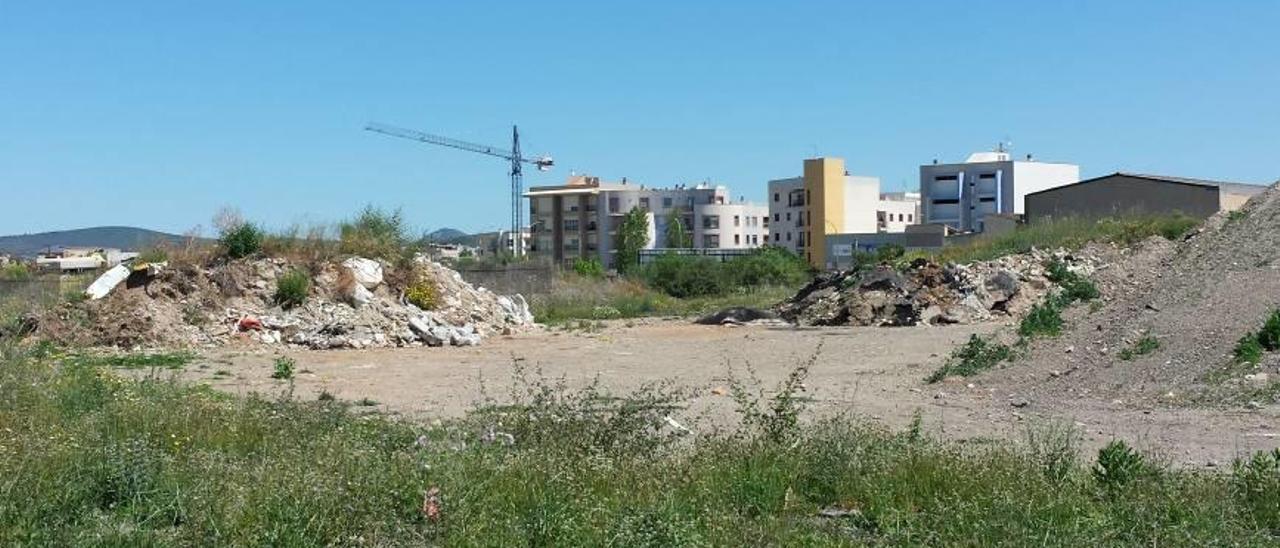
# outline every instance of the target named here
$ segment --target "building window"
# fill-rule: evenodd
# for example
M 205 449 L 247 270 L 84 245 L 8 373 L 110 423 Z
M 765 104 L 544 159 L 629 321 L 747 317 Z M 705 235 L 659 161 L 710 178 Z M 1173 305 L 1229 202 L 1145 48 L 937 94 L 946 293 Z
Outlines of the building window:
M 703 229 L 719 229 L 719 219 L 718 215 L 707 215 L 703 217 Z
M 703 248 L 719 248 L 720 246 L 719 235 L 713 234 L 708 234 L 703 236 Z
M 762 220 L 762 226 L 767 229 L 769 226 L 769 216 L 765 216 L 761 218 Z
M 804 206 L 806 201 L 805 199 L 806 191 L 800 189 L 789 192 L 788 207 L 800 207 Z
M 618 213 L 620 208 L 620 202 L 618 197 L 609 197 L 608 202 L 608 209 L 609 213 Z
M 741 238 L 740 234 L 734 234 L 734 242 L 735 246 L 737 245 L 741 245 Z
M 663 197 L 662 201 L 664 209 L 665 208 L 671 208 L 673 204 L 673 199 L 670 197 Z
M 734 227 L 740 227 L 741 225 L 740 220 L 740 216 L 734 214 L 733 219 Z
M 942 175 L 938 176 L 935 176 L 934 181 L 958 181 L 958 175 Z
M 790 232 L 786 233 L 786 241 L 791 241 L 792 237 L 791 239 L 792 234 L 793 233 Z
M 774 193 L 773 197 L 773 201 L 775 202 L 779 202 L 780 200 L 780 194 L 778 193 Z
M 908 214 L 907 219 L 908 222 L 914 222 L 913 219 L 913 214 Z
M 578 220 L 576 219 L 565 219 L 563 223 L 564 225 L 564 230 L 569 231 L 577 231 L 579 227 Z
M 780 221 L 780 214 L 778 213 L 774 213 L 773 218 L 773 219 L 775 222 Z
M 979 179 L 995 179 L 996 176 L 995 173 L 984 173 L 986 174 L 981 174 L 979 175 Z
M 786 221 L 791 221 L 791 212 L 786 212 Z
M 936 199 L 932 201 L 933 204 L 938 205 L 951 205 L 959 203 L 959 199 L 953 199 Z
M 640 197 L 639 200 L 639 207 L 644 210 L 650 210 L 650 201 L 648 197 Z

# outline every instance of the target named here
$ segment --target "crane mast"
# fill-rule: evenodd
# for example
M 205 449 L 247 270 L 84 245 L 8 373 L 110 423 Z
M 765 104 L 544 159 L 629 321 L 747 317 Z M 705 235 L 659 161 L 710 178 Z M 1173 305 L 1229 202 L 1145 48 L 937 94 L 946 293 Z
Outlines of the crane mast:
M 527 158 L 522 155 L 519 140 L 518 126 L 512 125 L 512 146 L 509 150 L 498 147 L 488 146 L 379 123 L 366 124 L 366 130 L 390 136 L 502 158 L 510 161 L 511 203 L 511 249 L 514 256 L 523 255 L 523 210 L 521 206 L 523 193 L 523 164 L 527 163 L 533 165 L 540 171 L 548 171 L 555 163 L 550 156 Z

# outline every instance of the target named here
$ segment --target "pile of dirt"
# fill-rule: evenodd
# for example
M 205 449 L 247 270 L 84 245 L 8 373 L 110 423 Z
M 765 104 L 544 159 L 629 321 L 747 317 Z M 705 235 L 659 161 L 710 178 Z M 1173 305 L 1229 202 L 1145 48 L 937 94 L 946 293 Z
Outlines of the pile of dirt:
M 456 272 L 425 257 L 418 257 L 411 267 L 394 270 L 390 265 L 355 257 L 343 262 L 305 266 L 274 258 L 236 261 L 210 266 L 186 265 L 136 270 L 104 298 L 64 306 L 40 317 L 36 335 L 76 344 L 129 347 L 142 346 L 219 346 L 238 343 L 301 346 L 315 349 L 402 346 L 476 345 L 487 336 L 508 333 L 534 325 L 526 300 L 520 295 L 502 296 L 469 284 Z M 306 272 L 311 286 L 301 305 L 285 308 L 275 302 L 277 283 L 287 272 Z M 412 284 L 427 288 L 435 301 L 428 311 L 410 303 L 404 290 Z
M 1069 397 L 1090 396 L 1130 403 L 1182 404 L 1186 403 L 1269 404 L 1280 394 L 1280 355 L 1269 354 L 1256 366 L 1234 363 L 1233 348 L 1243 336 L 1258 329 L 1269 314 L 1280 306 L 1280 189 L 1274 186 L 1250 200 L 1240 212 L 1217 214 L 1194 234 L 1177 243 L 1156 238 L 1130 251 L 1128 258 L 1094 274 L 1104 298 L 1104 306 L 1095 310 L 1072 309 L 1063 337 L 1034 343 L 1028 364 L 987 374 L 989 378 L 1005 377 L 1005 387 L 1027 394 L 1052 394 Z M 1152 337 L 1159 345 L 1153 351 L 1148 340 L 1145 354 L 1137 350 L 1139 341 Z
M 920 324 L 969 324 L 1018 315 L 1042 299 L 1052 286 L 1045 267 L 1053 261 L 1061 261 L 1072 270 L 1088 275 L 1102 263 L 1094 252 L 1088 249 L 1081 252 L 1039 250 L 966 265 L 952 264 L 942 265 L 922 259 L 916 261 L 902 272 L 889 265 L 880 265 L 865 271 L 856 269 L 819 276 L 790 299 L 778 305 L 777 312 L 787 321 L 802 325 L 910 326 Z

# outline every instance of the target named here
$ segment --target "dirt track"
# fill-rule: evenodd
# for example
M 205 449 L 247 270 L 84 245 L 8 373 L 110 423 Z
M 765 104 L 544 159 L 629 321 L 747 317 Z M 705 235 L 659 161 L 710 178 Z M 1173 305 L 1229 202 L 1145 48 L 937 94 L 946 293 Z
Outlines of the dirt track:
M 727 386 L 730 369 L 743 379 L 748 363 L 766 387 L 773 387 L 822 344 L 807 384 L 815 413 L 849 412 L 895 427 L 905 426 L 918 411 L 928 431 L 952 440 L 1021 439 L 1029 426 L 1052 422 L 1072 424 L 1080 431 L 1087 452 L 1116 437 L 1126 439 L 1183 466 L 1221 466 L 1241 453 L 1280 446 L 1277 409 L 1241 411 L 1147 408 L 1120 401 L 1100 401 L 1039 393 L 1028 397 L 979 381 L 926 385 L 921 380 L 942 362 L 953 347 L 973 334 L 993 331 L 997 325 L 899 328 L 736 328 L 699 326 L 669 321 L 649 321 L 630 326 L 617 322 L 599 333 L 547 331 L 489 339 L 480 347 L 388 349 L 353 351 L 290 351 L 298 366 L 294 392 L 301 398 L 313 398 L 324 390 L 345 400 L 373 399 L 381 409 L 417 418 L 457 416 L 488 394 L 502 399 L 512 385 L 512 364 L 518 360 L 530 369 L 540 368 L 547 377 L 564 377 L 571 386 L 581 386 L 597 378 L 608 389 L 624 393 L 647 383 L 668 380 L 690 391 L 687 409 L 677 417 L 695 429 L 707 428 L 732 414 L 733 402 L 715 388 Z M 182 375 L 236 393 L 281 391 L 285 383 L 271 379 L 272 353 L 214 353 Z

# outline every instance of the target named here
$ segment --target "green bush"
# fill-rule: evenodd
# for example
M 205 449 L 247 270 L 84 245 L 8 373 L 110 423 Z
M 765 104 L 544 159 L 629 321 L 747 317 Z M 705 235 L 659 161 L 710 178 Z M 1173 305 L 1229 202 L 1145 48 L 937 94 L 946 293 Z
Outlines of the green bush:
M 935 383 L 951 376 L 971 376 L 996 366 L 1001 362 L 1011 359 L 1013 355 L 1012 349 L 1006 345 L 973 334 L 965 344 L 955 350 L 944 365 L 925 379 L 929 383 Z
M 225 255 L 233 259 L 245 258 L 256 254 L 261 250 L 264 237 L 263 231 L 253 224 L 246 222 L 242 222 L 224 230 L 221 234 L 219 240 L 220 245 Z
M 293 378 L 296 364 L 295 360 L 286 356 L 281 356 L 274 359 L 273 364 L 273 372 L 271 376 L 273 379 L 286 380 Z
M 1109 490 L 1115 490 L 1128 484 L 1137 479 L 1152 475 L 1156 472 L 1155 467 L 1146 461 L 1145 457 L 1122 440 L 1114 440 L 1099 450 L 1096 463 L 1092 470 L 1092 475 L 1098 484 Z
M 1146 355 L 1151 353 L 1160 348 L 1160 343 L 1158 339 L 1150 335 L 1145 335 L 1134 343 L 1132 347 L 1122 350 L 1119 355 L 1120 360 L 1130 361 L 1136 357 Z
M 678 298 L 687 298 L 723 294 L 731 288 L 731 280 L 721 262 L 705 258 L 674 255 L 664 255 L 656 258 L 641 271 L 646 284 L 668 295 Z
M 372 258 L 395 259 L 403 257 L 410 251 L 407 225 L 400 210 L 388 211 L 369 205 L 364 208 L 355 218 L 339 225 L 340 253 Z
M 1257 335 L 1253 333 L 1249 333 L 1239 339 L 1233 351 L 1234 358 L 1237 363 L 1255 365 L 1259 363 L 1262 357 L 1264 349 L 1258 339 Z
M 1236 459 L 1233 464 L 1232 483 L 1235 498 L 1246 510 L 1259 526 L 1274 531 L 1280 531 L 1280 448 L 1269 451 L 1258 451 L 1249 459 Z
M 19 262 L 13 262 L 0 269 L 0 280 L 9 281 L 23 281 L 31 279 L 33 276 L 31 269 L 28 268 L 26 264 Z
M 1062 306 L 1059 300 L 1055 298 L 1049 298 L 1046 302 L 1035 304 L 1020 322 L 1018 332 L 1022 337 L 1031 338 L 1042 336 L 1054 337 L 1060 334 L 1063 323 L 1061 315 Z
M 405 299 L 410 303 L 422 310 L 426 311 L 435 310 L 440 304 L 440 293 L 437 284 L 427 279 L 420 279 L 416 281 L 405 290 Z
M 1262 348 L 1268 351 L 1276 351 L 1280 350 L 1280 310 L 1275 310 L 1267 319 L 1257 335 L 1257 339 Z
M 600 278 L 604 277 L 605 273 L 603 265 L 598 259 L 590 258 L 576 258 L 573 264 L 573 269 L 578 275 L 591 278 Z
M 730 260 L 723 267 L 731 285 L 739 287 L 780 286 L 797 286 L 809 280 L 811 276 L 811 267 L 800 257 L 784 248 L 775 246 L 766 246 L 753 250 L 750 254 Z
M 1078 301 L 1089 301 L 1100 297 L 1100 292 L 1092 281 L 1068 269 L 1067 265 L 1063 261 L 1054 260 L 1048 264 L 1046 277 L 1051 281 L 1058 284 L 1063 290 L 1061 298 L 1066 305 Z
M 311 280 L 309 275 L 306 271 L 298 269 L 292 269 L 281 275 L 277 281 L 277 286 L 274 296 L 274 302 L 284 308 L 288 309 L 301 305 L 305 300 L 309 292 Z

